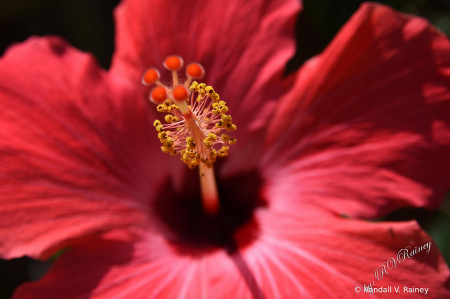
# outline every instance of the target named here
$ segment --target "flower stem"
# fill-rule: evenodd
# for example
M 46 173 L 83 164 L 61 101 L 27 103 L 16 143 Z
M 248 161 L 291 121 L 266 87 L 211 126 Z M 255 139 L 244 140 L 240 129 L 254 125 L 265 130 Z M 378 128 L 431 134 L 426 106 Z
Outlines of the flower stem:
M 203 163 L 200 163 L 199 168 L 201 191 L 203 208 L 205 212 L 211 216 L 217 214 L 219 207 L 219 199 L 217 187 L 215 179 L 213 167 L 209 168 Z

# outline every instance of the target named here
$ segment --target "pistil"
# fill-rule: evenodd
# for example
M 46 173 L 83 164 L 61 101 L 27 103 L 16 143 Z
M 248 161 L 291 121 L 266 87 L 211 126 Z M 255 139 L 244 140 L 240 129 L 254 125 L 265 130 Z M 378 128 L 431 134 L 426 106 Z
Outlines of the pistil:
M 157 112 L 169 113 L 164 117 L 167 124 L 163 124 L 158 119 L 153 123 L 158 132 L 158 136 L 162 144 L 161 148 L 163 152 L 173 155 L 181 154 L 181 159 L 191 170 L 199 165 L 200 185 L 204 212 L 209 215 L 217 214 L 220 204 L 214 173 L 213 165 L 217 157 L 224 157 L 228 155 L 229 145 L 235 144 L 237 140 L 225 134 L 217 135 L 222 131 L 230 132 L 236 130 L 236 126 L 232 122 L 231 115 L 226 115 L 228 108 L 211 86 L 201 83 L 192 80 L 202 78 L 204 74 L 204 68 L 199 63 L 190 63 L 186 69 L 187 80 L 181 85 L 177 73 L 184 63 L 181 57 L 173 55 L 165 58 L 164 65 L 172 74 L 173 85 L 169 87 L 161 83 L 159 71 L 154 68 L 150 68 L 143 74 L 142 81 L 145 85 L 156 84 L 155 88 L 151 91 L 149 99 L 157 105 Z
M 218 212 L 220 204 L 218 192 L 215 178 L 213 165 L 209 169 L 203 162 L 199 166 L 200 183 L 202 199 L 203 208 L 205 213 L 210 215 L 214 215 Z

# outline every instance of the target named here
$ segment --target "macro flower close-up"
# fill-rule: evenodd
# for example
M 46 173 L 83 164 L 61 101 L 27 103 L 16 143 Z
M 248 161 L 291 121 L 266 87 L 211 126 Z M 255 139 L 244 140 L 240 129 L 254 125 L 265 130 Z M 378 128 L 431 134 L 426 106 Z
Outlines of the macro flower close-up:
M 343 26 L 323 52 L 305 61 L 299 69 L 286 73 L 286 65 L 296 52 L 295 23 L 303 8 L 299 0 L 203 1 L 122 0 L 114 12 L 116 25 L 115 48 L 109 70 L 101 68 L 93 55 L 77 49 L 59 36 L 34 36 L 10 46 L 0 59 L 0 258 L 7 260 L 26 257 L 38 260 L 55 260 L 42 278 L 21 284 L 11 298 L 342 298 L 366 297 L 367 285 L 375 298 L 406 297 L 450 298 L 450 271 L 436 243 L 416 221 L 379 221 L 402 208 L 438 210 L 450 186 L 450 42 L 446 36 L 423 18 L 399 12 L 388 6 L 366 1 Z

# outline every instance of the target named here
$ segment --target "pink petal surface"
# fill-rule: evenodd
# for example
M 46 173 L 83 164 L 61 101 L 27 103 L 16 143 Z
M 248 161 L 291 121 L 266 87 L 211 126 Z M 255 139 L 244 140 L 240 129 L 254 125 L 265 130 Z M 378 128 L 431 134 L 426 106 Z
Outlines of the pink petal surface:
M 429 288 L 428 297 L 441 298 L 450 295 L 445 283 L 449 276 L 449 271 L 435 244 L 431 244 L 429 253 L 420 252 L 389 270 L 379 282 L 375 277 L 375 270 L 390 258 L 397 258 L 398 251 L 410 245 L 413 249 L 433 241 L 414 222 L 376 224 L 330 216 L 307 206 L 302 206 L 304 213 L 296 213 L 277 207 L 272 210 L 260 210 L 256 215 L 256 220 L 240 230 L 236 236 L 238 243 L 256 235 L 254 243 L 230 255 L 221 249 L 206 252 L 206 248 L 199 249 L 180 244 L 169 243 L 161 234 L 147 231 L 140 234 L 142 239 L 135 244 L 124 241 L 99 240 L 73 248 L 59 259 L 46 277 L 37 282 L 27 284 L 18 289 L 14 298 L 136 298 L 334 298 L 359 298 L 360 294 L 355 293 L 355 287 L 374 282 L 376 286 L 412 286 Z M 417 294 L 401 293 L 402 298 L 415 298 Z M 377 295 L 374 298 L 391 298 Z
M 189 62 L 196 61 L 205 66 L 206 76 L 202 81 L 213 87 L 227 103 L 238 126 L 247 126 L 259 113 L 260 105 L 271 100 L 277 100 L 284 91 L 282 76 L 286 62 L 294 54 L 295 48 L 293 33 L 295 18 L 300 8 L 299 0 L 258 0 L 254 1 L 232 0 L 208 1 L 126 0 L 121 3 L 115 14 L 117 23 L 116 50 L 113 61 L 112 71 L 117 74 L 128 77 L 138 84 L 145 69 L 149 67 L 158 67 L 162 74 L 166 73 L 161 64 L 165 57 L 172 54 L 182 55 L 186 66 Z M 243 134 L 244 127 L 238 133 Z
M 18 257 L 26 254 L 35 257 L 44 258 L 73 239 L 113 228 L 144 223 L 148 197 L 152 194 L 154 185 L 158 183 L 158 178 L 153 176 L 155 168 L 162 174 L 161 162 L 150 159 L 153 153 L 158 150 L 159 141 L 150 136 L 154 129 L 147 116 L 148 111 L 144 100 L 121 78 L 107 75 L 97 65 L 93 58 L 72 48 L 57 37 L 31 38 L 23 44 L 11 47 L 0 61 L 0 215 L 0 254 L 6 258 Z
M 254 270 L 267 298 L 358 298 L 363 295 L 355 292 L 355 287 L 360 287 L 375 282 L 375 287 L 400 286 L 402 290 L 401 294 L 394 294 L 406 298 L 416 298 L 417 294 L 403 293 L 403 286 L 429 287 L 428 296 L 435 298 L 444 298 L 450 295 L 448 286 L 449 270 L 436 245 L 432 243 L 429 253 L 420 252 L 390 270 L 378 281 L 375 276 L 376 270 L 390 258 L 397 258 L 398 252 L 408 246 L 414 249 L 432 241 L 415 222 L 399 223 L 372 223 L 335 217 L 297 217 L 297 210 L 291 207 L 291 212 L 281 209 L 277 211 L 271 210 L 270 213 L 261 212 L 259 216 L 260 223 L 267 224 L 262 226 L 259 240 L 244 254 L 250 267 Z M 374 298 L 393 298 L 392 294 L 383 295 L 375 294 Z M 309 211 L 308 207 L 304 207 L 305 211 Z M 292 221 L 300 218 L 300 221 Z
M 61 258 L 41 281 L 24 285 L 15 293 L 15 298 L 56 298 L 60 297 L 69 298 L 213 298 L 213 294 L 219 296 L 220 292 L 228 292 L 233 289 L 240 294 L 245 294 L 245 286 L 237 270 L 228 258 L 225 252 L 219 250 L 209 256 L 202 256 L 195 250 L 187 249 L 183 252 L 179 252 L 160 235 L 153 234 L 147 231 L 141 235 L 142 239 L 140 243 L 101 240 L 73 248 Z M 223 280 L 223 273 L 231 274 L 230 280 Z M 211 287 L 215 288 L 213 293 Z
M 450 112 L 450 44 L 447 38 L 427 23 L 424 19 L 401 14 L 386 6 L 368 3 L 363 5 L 343 28 L 324 53 L 312 59 L 300 70 L 294 87 L 282 101 L 271 124 L 267 144 L 268 152 L 261 163 L 265 168 L 266 176 L 276 190 L 290 198 L 319 205 L 340 214 L 344 213 L 358 217 L 379 217 L 401 207 L 409 206 L 433 208 L 438 206 L 448 187 L 448 178 L 450 174 L 450 161 L 448 157 L 450 142 L 450 122 L 448 116 Z

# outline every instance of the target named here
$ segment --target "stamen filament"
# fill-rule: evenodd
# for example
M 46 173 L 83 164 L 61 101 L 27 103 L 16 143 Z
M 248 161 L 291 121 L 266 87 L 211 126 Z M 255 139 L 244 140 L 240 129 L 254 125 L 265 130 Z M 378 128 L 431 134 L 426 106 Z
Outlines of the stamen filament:
M 210 215 L 214 215 L 218 212 L 220 203 L 219 204 L 219 199 L 217 187 L 215 179 L 214 170 L 212 166 L 209 169 L 204 163 L 200 163 L 199 167 L 200 181 L 201 192 L 203 208 L 205 212 Z

